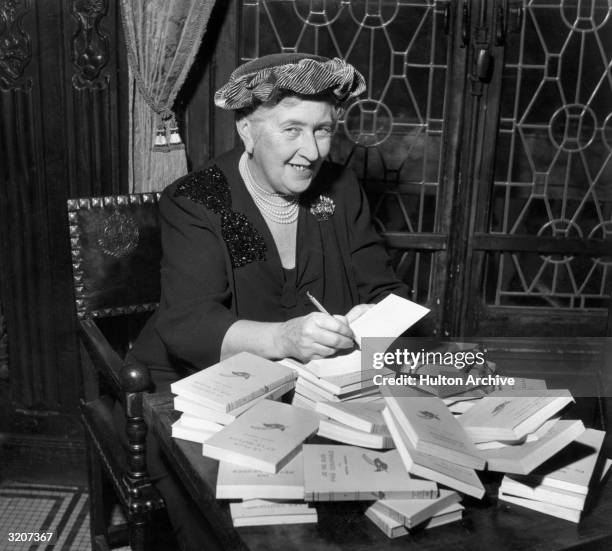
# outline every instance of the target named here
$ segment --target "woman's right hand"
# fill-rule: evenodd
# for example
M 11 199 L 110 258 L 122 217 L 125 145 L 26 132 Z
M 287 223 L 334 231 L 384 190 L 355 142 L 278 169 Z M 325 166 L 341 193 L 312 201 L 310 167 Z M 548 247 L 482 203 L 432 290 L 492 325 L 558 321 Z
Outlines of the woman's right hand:
M 291 357 L 304 363 L 310 360 L 329 356 L 342 349 L 352 348 L 354 344 L 352 331 L 345 316 L 334 316 L 318 312 L 314 312 L 305 316 L 294 318 L 280 324 L 277 338 L 282 357 Z

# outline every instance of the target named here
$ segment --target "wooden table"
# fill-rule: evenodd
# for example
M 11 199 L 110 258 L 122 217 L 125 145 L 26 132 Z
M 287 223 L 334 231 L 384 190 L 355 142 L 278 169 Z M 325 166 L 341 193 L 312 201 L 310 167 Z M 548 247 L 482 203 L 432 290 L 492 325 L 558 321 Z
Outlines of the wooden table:
M 227 549 L 332 551 L 347 550 L 411 549 L 426 551 L 488 550 L 501 551 L 517 550 L 546 551 L 565 549 L 584 549 L 603 550 L 612 549 L 612 483 L 603 486 L 598 494 L 594 507 L 578 525 L 496 500 L 496 494 L 501 475 L 497 473 L 484 473 L 483 480 L 487 489 L 487 497 L 481 501 L 466 497 L 463 502 L 466 507 L 462 521 L 429 530 L 419 530 L 398 539 L 389 539 L 362 513 L 370 503 L 349 502 L 317 504 L 319 524 L 233 528 L 227 501 L 215 499 L 217 461 L 201 456 L 201 445 L 171 438 L 170 425 L 181 415 L 173 410 L 171 394 L 148 394 L 145 399 L 146 421 L 161 442 L 162 448 L 171 459 L 171 463 L 203 513 L 218 531 L 218 536 Z M 609 437 L 607 442 L 608 454 L 611 450 Z

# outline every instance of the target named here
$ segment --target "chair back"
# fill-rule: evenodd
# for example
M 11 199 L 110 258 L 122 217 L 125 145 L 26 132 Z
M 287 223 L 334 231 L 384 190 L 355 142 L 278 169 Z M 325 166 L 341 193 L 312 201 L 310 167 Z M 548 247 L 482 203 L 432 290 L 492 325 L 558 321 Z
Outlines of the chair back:
M 79 318 L 97 318 L 153 311 L 158 304 L 160 293 L 161 238 L 158 205 L 159 193 L 136 194 L 72 199 L 68 199 L 68 211 L 76 309 Z

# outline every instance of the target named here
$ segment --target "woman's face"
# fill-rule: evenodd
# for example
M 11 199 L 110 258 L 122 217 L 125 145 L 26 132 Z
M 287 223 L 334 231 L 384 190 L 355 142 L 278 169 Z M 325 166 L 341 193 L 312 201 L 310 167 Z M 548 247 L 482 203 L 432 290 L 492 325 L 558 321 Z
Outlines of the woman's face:
M 250 154 L 249 167 L 255 180 L 260 186 L 269 191 L 286 195 L 297 195 L 303 192 L 309 187 L 323 160 L 329 152 L 335 121 L 335 108 L 326 101 L 304 99 L 295 97 L 286 97 L 273 107 L 261 106 L 250 115 L 238 121 L 237 127 L 246 149 Z

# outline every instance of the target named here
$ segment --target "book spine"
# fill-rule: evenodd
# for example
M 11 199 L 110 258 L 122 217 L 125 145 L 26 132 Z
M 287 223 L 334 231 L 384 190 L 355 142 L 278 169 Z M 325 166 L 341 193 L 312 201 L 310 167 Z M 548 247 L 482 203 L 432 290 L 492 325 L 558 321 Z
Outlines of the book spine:
M 394 533 L 394 528 L 388 525 L 379 517 L 375 514 L 367 514 L 366 516 L 389 538 L 393 538 L 397 536 Z

